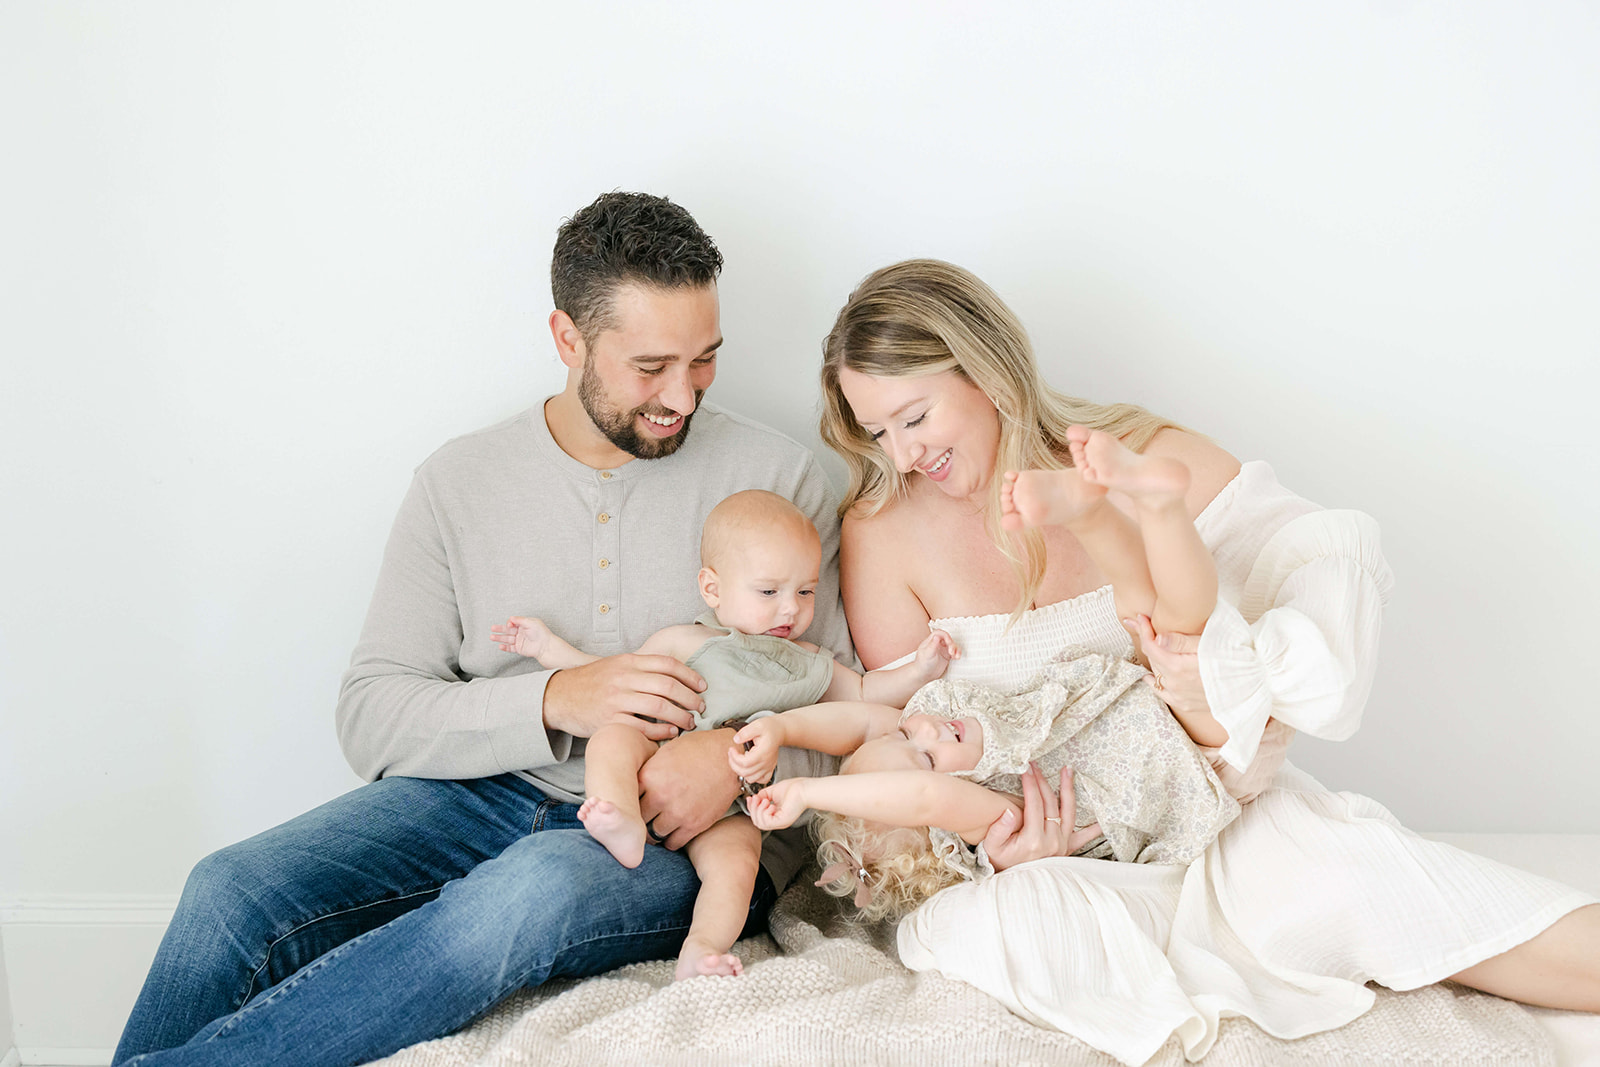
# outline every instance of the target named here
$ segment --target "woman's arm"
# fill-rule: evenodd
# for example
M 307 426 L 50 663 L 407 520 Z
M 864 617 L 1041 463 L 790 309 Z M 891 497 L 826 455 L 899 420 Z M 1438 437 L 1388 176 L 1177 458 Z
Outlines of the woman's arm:
M 902 827 L 938 827 L 960 834 L 970 845 L 980 842 L 991 825 L 1007 811 L 1017 812 L 1016 802 L 975 783 L 930 771 L 906 770 L 842 775 L 825 778 L 792 778 L 763 790 L 749 804 L 752 820 L 763 830 L 784 828 L 810 807 Z
M 903 509 L 891 507 L 866 520 L 852 515 L 845 517 L 841 531 L 840 582 L 853 642 L 863 665 L 869 670 L 895 660 L 909 650 L 918 647 L 929 635 L 930 616 L 910 586 L 904 543 L 895 536 L 895 527 L 904 517 L 895 513 Z

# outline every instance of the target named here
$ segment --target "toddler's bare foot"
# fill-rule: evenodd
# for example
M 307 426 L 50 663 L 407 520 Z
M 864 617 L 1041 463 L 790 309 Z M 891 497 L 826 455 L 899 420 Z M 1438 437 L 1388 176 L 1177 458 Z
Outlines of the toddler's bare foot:
M 598 841 L 624 866 L 631 869 L 639 866 L 642 862 L 646 838 L 646 828 L 642 819 L 625 814 L 609 801 L 596 797 L 589 797 L 579 808 L 577 815 L 590 834 Z
M 1005 473 L 1001 489 L 1002 528 L 1012 530 L 1050 525 L 1071 525 L 1089 515 L 1102 505 L 1106 492 L 1104 488 L 1085 479 L 1076 469 L 1059 470 L 1034 470 Z
M 552 649 L 552 645 L 558 640 L 546 624 L 539 618 L 514 616 L 504 624 L 491 627 L 491 634 L 501 651 L 514 652 L 522 656 L 543 661 Z
M 1133 452 L 1110 434 L 1097 430 L 1089 432 L 1081 445 L 1071 443 L 1074 461 L 1082 472 L 1084 480 L 1124 494 L 1140 505 L 1155 506 L 1182 503 L 1190 483 L 1190 470 L 1181 462 L 1171 458 L 1146 456 Z M 1073 435 L 1069 434 L 1069 442 L 1073 442 Z
M 704 975 L 737 977 L 742 975 L 742 963 L 737 956 L 730 954 L 691 934 L 685 941 L 676 966 L 674 978 L 680 980 Z

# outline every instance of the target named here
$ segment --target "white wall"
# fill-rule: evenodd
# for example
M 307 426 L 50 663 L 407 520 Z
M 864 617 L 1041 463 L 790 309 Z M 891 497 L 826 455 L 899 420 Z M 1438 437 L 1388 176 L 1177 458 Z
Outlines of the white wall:
M 939 255 L 975 269 L 1017 307 L 1055 384 L 1098 400 L 1136 400 L 1210 433 L 1242 457 L 1272 459 L 1284 480 L 1320 502 L 1374 512 L 1400 580 L 1366 727 L 1343 745 L 1300 742 L 1295 757 L 1331 784 L 1371 792 L 1423 830 L 1600 832 L 1592 605 L 1600 600 L 1600 466 L 1589 430 L 1600 327 L 1590 309 L 1600 276 L 1600 84 L 1595 10 L 1578 4 L 812 5 L 803 16 L 766 5 L 20 4 L 0 7 L 0 456 L 5 519 L 0 522 L 0 903 L 91 895 L 173 895 L 200 854 L 287 818 L 354 785 L 331 731 L 337 680 L 359 627 L 387 528 L 413 466 L 441 441 L 524 407 L 561 383 L 545 330 L 549 246 L 559 219 L 607 188 L 658 190 L 686 204 L 723 246 L 726 353 L 715 397 L 813 443 L 818 343 L 852 284 L 871 268 L 911 255 Z

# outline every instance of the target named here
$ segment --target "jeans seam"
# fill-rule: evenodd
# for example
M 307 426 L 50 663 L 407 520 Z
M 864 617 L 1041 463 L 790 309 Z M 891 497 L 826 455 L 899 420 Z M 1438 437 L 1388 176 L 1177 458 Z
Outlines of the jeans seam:
M 342 943 L 317 958 L 280 984 L 264 997 L 235 1011 L 230 1019 L 207 1038 L 207 1043 L 220 1037 L 232 1028 L 251 1010 L 269 1004 L 300 984 L 348 948 L 384 927 L 377 927 Z M 343 912 L 331 913 L 328 917 L 339 914 L 343 914 L 360 909 L 352 908 Z M 391 923 L 413 914 L 408 912 L 396 917 Z M 422 893 L 413 893 L 395 899 L 402 900 Z
M 273 952 L 277 944 L 314 924 L 328 919 L 350 914 L 380 905 L 393 903 L 436 892 L 442 887 L 442 884 L 396 897 L 377 900 L 327 913 L 305 921 L 271 940 L 268 945 L 262 963 L 251 972 L 243 997 L 235 1008 L 236 1012 L 245 1005 L 253 994 L 257 979 L 270 964 Z M 324 958 L 343 945 L 339 945 L 318 959 Z

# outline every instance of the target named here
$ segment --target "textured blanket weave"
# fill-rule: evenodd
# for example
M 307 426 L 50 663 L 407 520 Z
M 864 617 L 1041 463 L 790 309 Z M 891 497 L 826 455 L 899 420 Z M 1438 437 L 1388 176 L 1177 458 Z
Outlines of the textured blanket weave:
M 379 1062 L 385 1067 L 506 1067 L 535 1064 L 592 1067 L 831 1064 L 905 1065 L 1028 1064 L 1115 1066 L 1117 1062 L 1063 1033 L 1032 1027 L 974 988 L 933 973 L 912 973 L 899 964 L 893 949 L 893 927 L 855 927 L 843 921 L 838 904 L 801 878 L 775 905 L 770 924 L 774 936 L 748 939 L 735 947 L 747 966 L 742 978 L 700 978 L 674 984 L 670 960 L 633 965 L 580 982 L 556 982 L 514 995 L 459 1034 L 411 1047 Z M 1214 1067 L 1322 1067 L 1326 1065 L 1459 1065 L 1555 1067 L 1554 1049 L 1536 1021 L 1516 1004 L 1447 984 L 1400 994 L 1380 989 L 1372 1011 L 1339 1030 L 1290 1041 L 1274 1040 L 1244 1019 L 1224 1019 L 1218 1041 L 1203 1062 Z M 1177 1067 L 1186 1061 L 1172 1038 L 1149 1063 Z

